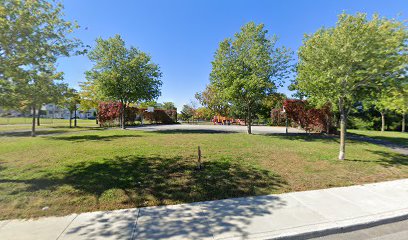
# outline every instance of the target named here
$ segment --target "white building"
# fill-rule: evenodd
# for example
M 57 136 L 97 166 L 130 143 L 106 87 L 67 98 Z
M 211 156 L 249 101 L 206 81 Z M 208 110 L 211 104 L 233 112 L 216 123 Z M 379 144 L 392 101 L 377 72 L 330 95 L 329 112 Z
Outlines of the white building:
M 69 119 L 70 117 L 70 113 L 68 109 L 59 107 L 54 104 L 46 104 L 40 109 L 46 112 L 40 116 L 46 118 L 50 118 Z M 79 106 L 78 104 L 76 114 L 77 118 L 84 119 L 94 119 L 96 116 L 96 109 L 92 109 L 87 111 L 83 111 L 79 110 Z M 75 115 L 75 113 L 72 113 L 72 119 Z

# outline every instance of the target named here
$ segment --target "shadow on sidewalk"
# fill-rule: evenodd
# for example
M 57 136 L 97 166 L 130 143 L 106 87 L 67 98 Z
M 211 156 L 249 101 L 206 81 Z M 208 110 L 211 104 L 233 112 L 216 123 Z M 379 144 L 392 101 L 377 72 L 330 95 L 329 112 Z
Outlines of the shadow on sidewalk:
M 185 205 L 181 205 L 159 210 L 154 208 L 141 209 L 138 223 L 135 230 L 134 239 L 167 239 L 171 238 L 194 239 L 202 239 L 211 238 L 215 235 L 219 236 L 225 234 L 244 239 L 249 235 L 247 227 L 254 218 L 273 214 L 273 211 L 286 205 L 286 203 L 277 196 L 265 196 L 245 198 L 235 198 L 212 202 L 205 202 Z
M 122 239 L 129 238 L 132 234 L 134 239 L 167 239 L 171 238 L 182 239 L 212 239 L 215 233 L 218 236 L 224 234 L 230 235 L 232 234 L 236 237 L 245 238 L 250 234 L 245 227 L 251 223 L 251 219 L 268 215 L 273 214 L 273 211 L 286 205 L 286 202 L 275 196 L 260 196 L 262 197 L 236 198 L 212 202 L 202 202 L 198 203 L 169 206 L 141 208 L 138 213 L 133 209 L 110 212 L 101 212 L 78 225 L 69 227 L 63 235 L 69 237 L 81 236 L 87 239 L 100 239 L 100 238 L 114 235 L 118 239 Z

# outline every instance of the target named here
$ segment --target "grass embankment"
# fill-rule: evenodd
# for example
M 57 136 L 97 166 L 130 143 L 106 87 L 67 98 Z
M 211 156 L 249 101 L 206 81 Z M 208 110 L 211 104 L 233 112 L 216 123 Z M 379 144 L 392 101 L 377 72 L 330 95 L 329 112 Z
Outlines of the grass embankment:
M 368 143 L 351 141 L 347 141 L 347 161 L 337 161 L 338 147 L 338 139 L 304 135 L 300 136 L 266 136 L 235 133 L 212 134 L 191 132 L 177 133 L 171 131 L 158 133 L 127 130 L 103 130 L 99 131 L 42 136 L 35 138 L 21 136 L 7 137 L 0 137 L 0 219 L 53 215 L 64 215 L 69 213 L 189 202 L 255 195 L 315 189 L 395 179 L 408 177 L 408 157 L 397 154 L 383 147 Z M 198 144 L 203 152 L 204 169 L 200 171 L 196 170 L 196 158 Z M 43 206 L 49 206 L 48 210 L 42 211 Z

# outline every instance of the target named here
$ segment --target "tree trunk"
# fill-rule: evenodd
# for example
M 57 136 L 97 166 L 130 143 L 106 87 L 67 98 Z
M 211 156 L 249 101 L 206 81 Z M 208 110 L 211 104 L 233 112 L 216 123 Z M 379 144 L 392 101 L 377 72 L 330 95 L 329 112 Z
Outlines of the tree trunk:
M 40 111 L 41 107 L 40 107 L 37 114 L 37 126 L 40 126 Z
M 346 112 L 343 105 L 343 101 L 341 98 L 339 106 L 340 114 L 340 147 L 339 156 L 339 160 L 344 160 L 345 158 L 345 148 L 346 130 Z
M 98 119 L 98 113 L 96 111 L 95 118 L 96 124 L 99 124 Z
M 77 126 L 77 110 L 75 106 L 74 113 L 74 128 L 78 127 Z
M 381 131 L 384 132 L 385 130 L 385 114 L 382 110 L 380 113 L 381 113 L 381 122 L 382 120 L 381 127 Z
M 250 107 L 248 107 L 247 118 L 247 132 L 248 134 L 252 134 L 251 124 L 252 122 L 250 111 Z
M 328 114 L 326 114 L 326 133 L 329 134 L 330 132 L 330 118 Z
M 36 124 L 36 109 L 34 104 L 32 107 L 32 125 L 31 136 L 34 137 L 36 136 L 35 128 Z
M 403 112 L 402 117 L 402 127 L 401 131 L 404 132 L 405 132 L 405 118 L 406 114 L 407 113 Z
M 119 127 L 122 128 L 122 108 L 120 109 L 119 120 Z
M 247 132 L 248 134 L 252 134 L 251 124 L 251 120 L 249 119 L 248 118 L 247 127 Z
M 72 128 L 72 113 L 70 110 L 69 117 L 69 127 Z
M 125 104 L 122 103 L 122 108 L 121 112 L 122 118 L 121 116 L 122 123 L 121 125 L 122 129 L 126 129 L 125 122 Z

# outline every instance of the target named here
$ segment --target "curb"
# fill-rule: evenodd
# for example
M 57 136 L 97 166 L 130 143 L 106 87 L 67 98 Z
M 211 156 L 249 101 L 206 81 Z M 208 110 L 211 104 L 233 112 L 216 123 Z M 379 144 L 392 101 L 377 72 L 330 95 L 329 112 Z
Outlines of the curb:
M 343 224 L 338 223 L 337 226 L 305 232 L 303 232 L 278 236 L 269 238 L 267 237 L 264 239 L 275 240 L 291 240 L 306 239 L 317 238 L 335 234 L 344 233 L 365 229 L 401 221 L 408 220 L 408 209 L 402 209 L 399 213 L 403 212 L 403 214 L 395 215 L 397 214 L 391 214 L 395 216 L 386 216 L 379 218 L 375 219 L 371 219 L 367 221 L 363 221 L 355 223 Z M 367 216 L 365 218 L 370 218 L 373 216 Z M 315 227 L 318 228 L 318 226 Z

